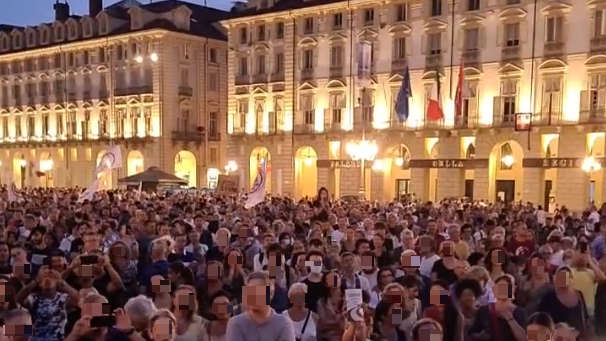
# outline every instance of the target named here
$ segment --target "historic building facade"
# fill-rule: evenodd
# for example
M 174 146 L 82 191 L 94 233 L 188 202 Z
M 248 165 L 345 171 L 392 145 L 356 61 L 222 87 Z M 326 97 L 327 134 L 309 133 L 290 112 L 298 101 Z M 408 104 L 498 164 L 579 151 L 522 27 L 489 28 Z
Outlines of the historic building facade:
M 212 186 L 223 163 L 224 156 L 221 147 L 221 131 L 225 131 L 227 76 L 225 36 L 215 21 L 226 16 L 225 12 L 180 1 L 162 1 L 144 5 L 132 0 L 125 0 L 103 9 L 102 0 L 90 0 L 90 14 L 82 16 L 70 15 L 68 4 L 59 2 L 54 5 L 56 21 L 32 27 L 0 26 L 0 179 L 2 183 L 14 182 L 18 186 L 86 186 L 93 181 L 95 165 L 110 146 L 120 145 L 123 167 L 103 175 L 101 183 L 103 188 L 116 187 L 118 178 L 139 172 L 151 166 L 157 166 L 166 171 L 188 179 L 190 185 L 199 187 Z
M 594 200 L 598 205 L 606 200 L 604 148 L 606 115 L 606 2 L 600 0 L 578 1 L 542 0 L 530 0 L 456 0 L 452 0 L 392 1 L 254 0 L 233 17 L 221 22 L 228 31 L 228 105 L 226 158 L 237 162 L 241 187 L 250 186 L 260 160 L 267 165 L 271 194 L 312 195 L 323 185 L 335 196 L 357 195 L 362 187 L 368 199 L 387 200 L 409 192 L 426 201 L 465 195 L 484 200 L 521 200 L 550 206 L 565 205 L 578 211 Z M 406 64 L 410 70 L 412 89 L 409 118 L 402 124 L 395 115 L 394 106 Z M 365 171 L 361 171 L 361 162 L 352 160 L 351 143 L 363 140 L 377 143 L 376 155 L 365 162 Z M 427 99 L 437 90 L 439 78 L 444 119 L 430 120 L 427 116 Z M 462 114 L 455 117 L 454 100 L 460 64 L 464 64 Z M 358 72 L 364 43 L 372 47 L 369 75 Z M 530 132 L 515 130 L 516 116 L 521 124 L 533 117 Z

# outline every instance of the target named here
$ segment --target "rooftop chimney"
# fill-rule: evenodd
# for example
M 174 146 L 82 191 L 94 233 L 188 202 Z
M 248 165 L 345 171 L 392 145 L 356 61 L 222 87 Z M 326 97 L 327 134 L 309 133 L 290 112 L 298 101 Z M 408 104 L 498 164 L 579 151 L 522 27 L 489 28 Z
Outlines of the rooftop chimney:
M 64 21 L 68 19 L 69 15 L 69 4 L 67 3 L 62 3 L 57 0 L 53 7 L 55 11 L 55 20 L 62 21 Z
M 103 10 L 103 0 L 89 0 L 89 15 L 90 17 L 94 17 L 100 12 Z

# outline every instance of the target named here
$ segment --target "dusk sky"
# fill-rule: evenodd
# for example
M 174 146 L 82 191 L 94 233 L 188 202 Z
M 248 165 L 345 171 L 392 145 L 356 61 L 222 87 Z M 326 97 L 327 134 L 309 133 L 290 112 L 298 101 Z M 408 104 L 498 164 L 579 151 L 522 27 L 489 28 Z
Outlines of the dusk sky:
M 54 20 L 54 16 L 53 5 L 57 0 L 0 0 L 0 24 L 8 24 L 21 26 L 36 25 L 42 22 L 50 22 Z M 88 13 L 88 0 L 68 0 L 71 14 L 83 15 Z M 231 0 L 207 0 L 207 5 L 211 7 L 215 7 L 227 10 L 231 7 Z M 104 0 L 104 8 L 119 1 L 117 0 Z M 204 0 L 186 0 L 189 2 L 200 4 L 204 4 Z M 150 0 L 138 0 L 143 4 L 151 2 Z

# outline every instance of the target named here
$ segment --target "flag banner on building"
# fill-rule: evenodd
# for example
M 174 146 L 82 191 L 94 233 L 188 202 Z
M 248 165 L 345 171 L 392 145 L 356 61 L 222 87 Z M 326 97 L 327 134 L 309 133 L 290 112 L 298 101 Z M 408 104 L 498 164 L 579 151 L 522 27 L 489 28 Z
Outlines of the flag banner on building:
M 16 191 L 16 187 L 14 183 L 12 182 L 11 182 L 8 187 L 8 202 L 13 202 L 17 201 L 18 197 Z
M 427 119 L 431 121 L 439 120 L 445 118 L 441 106 L 441 88 L 439 71 L 437 70 L 435 71 L 436 77 L 436 88 L 432 87 L 432 93 L 428 101 L 427 110 Z M 433 89 L 437 89 L 434 93 Z
M 459 71 L 458 80 L 457 86 L 455 94 L 455 116 L 459 118 L 462 114 L 463 94 L 463 85 L 464 71 L 464 67 L 463 63 L 461 63 Z
M 95 174 L 98 174 L 104 171 L 122 167 L 122 160 L 121 151 L 119 146 L 114 146 L 108 150 L 101 158 L 101 159 L 97 165 Z
M 79 195 L 77 202 L 80 203 L 84 202 L 85 200 L 92 201 L 95 193 L 98 189 L 99 183 L 99 179 L 95 179 L 88 187 L 86 190 Z
M 401 122 L 406 121 L 409 115 L 409 97 L 411 97 L 412 93 L 410 81 L 409 69 L 407 65 L 403 75 L 402 83 L 400 89 L 398 93 L 397 98 L 395 105 L 395 110 L 398 117 Z
M 264 201 L 266 192 L 266 171 L 265 162 L 261 162 L 258 168 L 258 172 L 251 190 L 247 195 L 247 199 L 245 204 L 245 208 L 248 209 Z
M 360 83 L 359 85 L 362 87 L 366 87 L 370 85 L 370 81 L 371 67 L 372 62 L 371 58 L 372 50 L 372 45 L 368 42 L 363 41 L 358 44 L 358 76 Z

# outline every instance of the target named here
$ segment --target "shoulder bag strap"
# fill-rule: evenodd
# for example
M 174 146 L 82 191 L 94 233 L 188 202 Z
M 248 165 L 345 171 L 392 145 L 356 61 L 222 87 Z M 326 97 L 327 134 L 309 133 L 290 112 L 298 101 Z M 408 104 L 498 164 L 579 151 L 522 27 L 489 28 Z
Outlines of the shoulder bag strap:
M 300 333 L 300 338 L 301 340 L 308 324 L 311 315 L 311 311 L 312 310 L 308 309 L 308 313 L 306 317 L 305 321 Z

